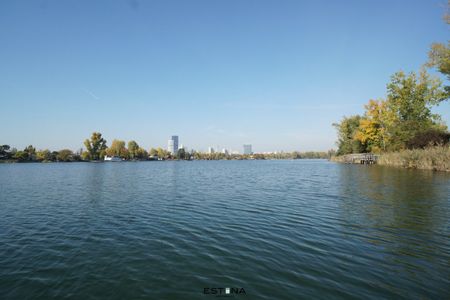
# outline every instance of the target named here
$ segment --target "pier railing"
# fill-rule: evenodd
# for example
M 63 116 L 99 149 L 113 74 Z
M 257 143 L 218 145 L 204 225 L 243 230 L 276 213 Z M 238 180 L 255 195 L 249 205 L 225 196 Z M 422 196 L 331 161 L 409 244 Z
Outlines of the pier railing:
M 379 157 L 380 156 L 372 153 L 360 153 L 358 154 L 349 154 L 344 156 L 344 161 L 345 163 L 362 164 L 376 164 Z

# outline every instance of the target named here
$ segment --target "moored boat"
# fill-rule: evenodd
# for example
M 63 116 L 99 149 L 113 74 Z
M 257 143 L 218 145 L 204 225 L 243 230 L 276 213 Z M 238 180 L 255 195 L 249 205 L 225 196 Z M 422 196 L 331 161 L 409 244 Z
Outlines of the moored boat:
M 123 160 L 118 156 L 105 156 L 104 159 L 104 161 L 117 162 L 119 162 Z

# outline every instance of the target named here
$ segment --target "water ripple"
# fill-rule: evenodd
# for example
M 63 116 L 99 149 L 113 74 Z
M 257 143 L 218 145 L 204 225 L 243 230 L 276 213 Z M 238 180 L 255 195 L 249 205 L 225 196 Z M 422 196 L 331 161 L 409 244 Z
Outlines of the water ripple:
M 0 165 L 0 299 L 206 299 L 214 296 L 203 295 L 204 287 L 244 287 L 249 299 L 336 299 L 420 298 L 443 299 L 450 295 L 450 177 L 446 174 L 399 170 L 387 168 L 340 165 L 318 160 L 306 161 L 265 161 L 155 162 L 104 164 L 73 163 Z

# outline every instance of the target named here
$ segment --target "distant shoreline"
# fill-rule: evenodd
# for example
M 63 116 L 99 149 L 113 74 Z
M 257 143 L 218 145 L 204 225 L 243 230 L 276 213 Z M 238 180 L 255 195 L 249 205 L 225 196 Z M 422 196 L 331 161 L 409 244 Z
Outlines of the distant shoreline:
M 114 140 L 109 148 L 102 137 L 101 133 L 94 132 L 90 139 L 85 140 L 86 150 L 82 149 L 76 152 L 69 149 L 63 149 L 56 151 L 52 151 L 48 149 L 41 149 L 37 150 L 34 146 L 30 145 L 26 147 L 22 150 L 18 150 L 8 145 L 0 145 L 0 162 L 14 163 L 17 162 L 23 163 L 30 162 L 50 162 L 101 161 L 119 162 L 122 161 L 151 161 L 174 160 L 253 160 L 280 159 L 330 159 L 335 153 L 333 150 L 325 151 L 309 151 L 301 152 L 297 151 L 287 152 L 282 152 L 254 153 L 250 152 L 245 154 L 231 153 L 225 150 L 218 152 L 213 151 L 203 152 L 181 148 L 175 150 L 169 151 L 162 148 L 151 148 L 148 152 L 133 141 L 128 141 L 128 148 L 124 146 L 126 141 Z
M 287 161 L 298 160 L 331 160 L 327 158 L 281 158 L 259 159 L 250 159 L 246 158 L 244 159 L 193 159 L 189 160 L 183 159 L 176 159 L 154 160 L 126 160 L 117 162 L 113 162 L 101 160 L 93 161 L 95 160 L 84 160 L 62 161 L 30 161 L 8 160 L 0 160 L 0 164 L 45 164 L 50 163 L 48 164 L 59 163 L 105 163 L 109 164 L 116 163 L 139 162 L 165 162 L 184 161 L 188 162 L 197 161 L 273 161 L 278 160 L 276 161 L 283 160 Z

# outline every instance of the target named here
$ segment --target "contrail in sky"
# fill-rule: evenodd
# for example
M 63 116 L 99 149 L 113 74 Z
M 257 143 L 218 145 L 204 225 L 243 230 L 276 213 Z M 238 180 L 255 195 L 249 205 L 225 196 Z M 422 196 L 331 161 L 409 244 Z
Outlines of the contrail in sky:
M 97 96 L 92 92 L 84 88 L 82 90 L 88 94 L 89 95 L 96 100 L 98 100 L 101 98 Z

